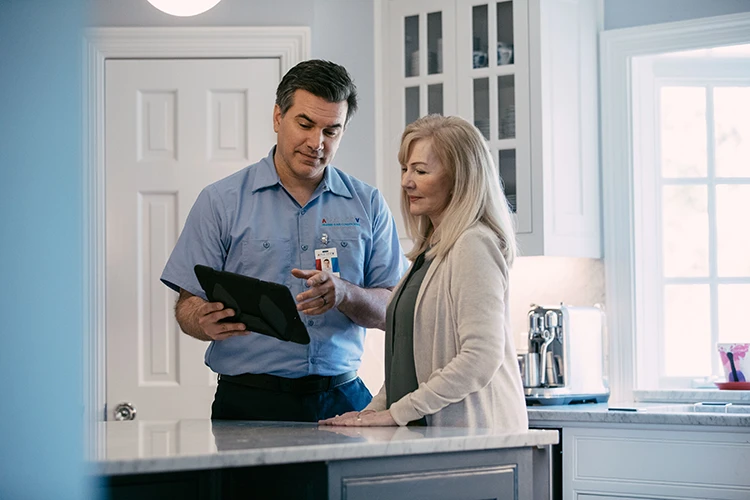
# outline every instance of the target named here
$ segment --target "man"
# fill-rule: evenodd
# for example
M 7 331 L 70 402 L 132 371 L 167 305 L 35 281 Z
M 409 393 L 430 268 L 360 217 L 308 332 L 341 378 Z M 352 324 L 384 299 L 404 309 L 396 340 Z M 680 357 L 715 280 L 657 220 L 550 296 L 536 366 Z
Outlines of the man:
M 329 165 L 338 148 L 349 120 L 357 108 L 356 88 L 345 68 L 327 61 L 313 60 L 300 63 L 285 75 L 277 89 L 273 120 L 278 142 L 265 159 L 203 189 L 196 201 L 161 278 L 166 285 L 179 292 L 175 317 L 185 333 L 210 343 L 205 355 L 205 363 L 220 376 L 211 414 L 214 419 L 314 421 L 365 407 L 372 396 L 356 374 L 362 356 L 365 328 L 384 328 L 386 304 L 405 267 L 393 218 L 381 194 L 375 189 Z M 287 285 L 293 293 L 312 340 L 306 346 L 247 331 L 242 323 L 219 323 L 235 313 L 221 304 L 208 302 L 192 270 L 196 263 Z M 338 259 L 338 274 L 315 268 L 321 254 Z

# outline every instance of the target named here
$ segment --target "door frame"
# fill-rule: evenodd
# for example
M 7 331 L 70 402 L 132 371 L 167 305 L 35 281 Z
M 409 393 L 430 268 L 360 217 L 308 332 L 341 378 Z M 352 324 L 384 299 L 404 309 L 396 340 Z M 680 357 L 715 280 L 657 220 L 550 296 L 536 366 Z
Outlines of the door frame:
M 82 60 L 83 66 L 82 84 L 84 109 L 82 114 L 83 134 L 83 240 L 82 244 L 84 279 L 83 316 L 83 353 L 84 413 L 90 428 L 96 429 L 95 423 L 104 420 L 106 397 L 106 280 L 105 187 L 105 63 L 107 59 L 252 58 L 279 58 L 282 74 L 299 62 L 310 58 L 311 46 L 311 29 L 307 26 L 286 27 L 139 27 L 91 28 L 84 31 Z M 89 441 L 85 449 L 90 453 L 98 449 L 96 435 L 88 434 Z

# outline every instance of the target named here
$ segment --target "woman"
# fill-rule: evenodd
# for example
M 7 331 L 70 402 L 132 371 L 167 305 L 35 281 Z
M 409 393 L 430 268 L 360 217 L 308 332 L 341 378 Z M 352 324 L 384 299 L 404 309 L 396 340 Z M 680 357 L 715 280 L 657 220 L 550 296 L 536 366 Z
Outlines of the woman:
M 402 172 L 402 190 L 401 203 L 409 235 L 416 244 L 408 256 L 414 263 L 393 293 L 386 317 L 386 374 L 384 387 L 362 412 L 352 412 L 319 422 L 326 425 L 377 426 L 417 424 L 492 428 L 510 433 L 528 429 L 527 413 L 508 314 L 508 272 L 517 251 L 512 220 L 489 150 L 479 130 L 461 118 L 430 115 L 411 123 L 403 132 L 399 156 Z

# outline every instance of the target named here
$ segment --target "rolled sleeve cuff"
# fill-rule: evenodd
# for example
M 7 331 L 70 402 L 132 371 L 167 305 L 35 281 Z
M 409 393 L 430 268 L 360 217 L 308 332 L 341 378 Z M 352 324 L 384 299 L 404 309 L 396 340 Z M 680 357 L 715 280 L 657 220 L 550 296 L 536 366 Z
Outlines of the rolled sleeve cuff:
M 411 403 L 409 394 L 398 401 L 393 403 L 390 408 L 391 415 L 395 422 L 400 426 L 406 426 L 409 422 L 417 420 L 423 417 L 414 407 Z

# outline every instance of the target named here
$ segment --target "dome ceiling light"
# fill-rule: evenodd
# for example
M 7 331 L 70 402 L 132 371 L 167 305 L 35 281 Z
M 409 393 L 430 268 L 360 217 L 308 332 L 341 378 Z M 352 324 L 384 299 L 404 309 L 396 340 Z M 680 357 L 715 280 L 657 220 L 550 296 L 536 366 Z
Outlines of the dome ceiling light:
M 185 17 L 194 16 L 207 11 L 215 6 L 221 0 L 148 0 L 148 2 L 161 11 L 174 16 Z

